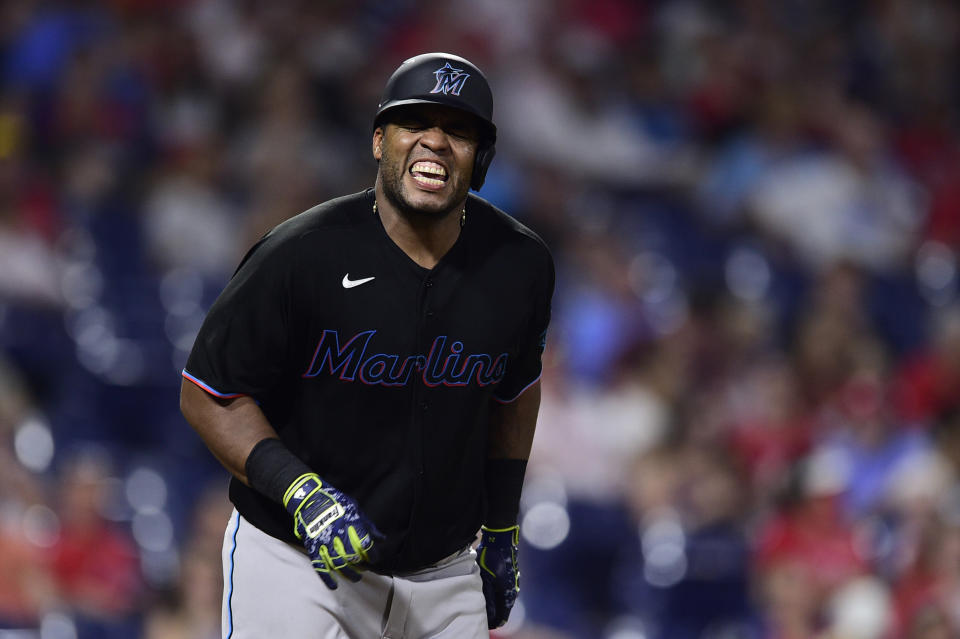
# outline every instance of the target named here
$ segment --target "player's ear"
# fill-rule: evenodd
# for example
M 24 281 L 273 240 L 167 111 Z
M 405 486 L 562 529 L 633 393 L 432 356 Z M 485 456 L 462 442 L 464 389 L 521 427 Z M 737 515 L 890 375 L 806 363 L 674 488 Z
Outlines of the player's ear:
M 373 156 L 378 163 L 382 157 L 382 147 L 384 134 L 383 127 L 379 126 L 374 129 L 372 143 Z

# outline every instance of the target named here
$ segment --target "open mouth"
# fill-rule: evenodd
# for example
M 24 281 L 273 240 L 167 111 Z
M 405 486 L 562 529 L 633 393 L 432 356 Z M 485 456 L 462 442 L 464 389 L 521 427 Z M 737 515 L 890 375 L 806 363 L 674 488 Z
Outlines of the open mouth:
M 410 173 L 417 184 L 430 190 L 436 190 L 444 186 L 449 177 L 446 168 L 437 163 L 429 161 L 417 161 L 410 167 Z

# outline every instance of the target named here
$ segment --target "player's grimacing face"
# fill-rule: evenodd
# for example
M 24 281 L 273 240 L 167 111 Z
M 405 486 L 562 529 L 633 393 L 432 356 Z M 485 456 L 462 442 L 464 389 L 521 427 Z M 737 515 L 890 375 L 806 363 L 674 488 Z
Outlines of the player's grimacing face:
M 385 194 L 395 206 L 404 210 L 435 215 L 444 215 L 462 202 L 468 193 L 480 129 L 473 117 L 456 109 L 435 105 L 415 105 L 397 109 L 383 127 L 378 127 L 374 133 L 374 156 L 380 163 L 379 170 Z

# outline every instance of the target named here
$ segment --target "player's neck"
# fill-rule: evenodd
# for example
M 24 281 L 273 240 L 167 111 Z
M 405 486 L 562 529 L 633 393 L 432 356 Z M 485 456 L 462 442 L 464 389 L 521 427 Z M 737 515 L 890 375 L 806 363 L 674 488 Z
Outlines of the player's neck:
M 462 205 L 441 216 L 432 216 L 411 214 L 403 211 L 394 206 L 377 185 L 375 192 L 376 212 L 386 232 L 393 242 L 416 263 L 425 268 L 432 269 L 457 241 L 461 230 L 461 213 Z

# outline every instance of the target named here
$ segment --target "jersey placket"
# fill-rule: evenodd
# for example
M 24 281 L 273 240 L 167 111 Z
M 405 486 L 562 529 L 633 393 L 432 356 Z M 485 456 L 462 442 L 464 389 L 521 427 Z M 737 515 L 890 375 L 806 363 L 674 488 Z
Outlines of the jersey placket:
M 429 350 L 429 345 L 432 341 L 432 333 L 431 329 L 434 322 L 435 313 L 433 306 L 434 275 L 432 270 L 422 280 L 419 291 L 417 337 L 416 336 L 417 352 L 426 354 Z M 418 476 L 422 477 L 424 473 L 423 463 L 424 455 L 423 447 L 424 443 L 424 422 L 430 407 L 426 395 L 426 388 L 422 381 L 413 386 L 415 395 L 416 431 L 417 444 L 416 449 L 417 456 L 416 465 Z M 427 360 L 425 367 L 430 364 Z
M 411 400 L 410 423 L 410 431 L 413 441 L 408 443 L 407 450 L 414 456 L 412 466 L 416 474 L 411 501 L 410 518 L 407 525 L 407 536 L 401 545 L 400 553 L 407 551 L 415 542 L 414 535 L 410 533 L 417 528 L 417 516 L 422 496 L 422 484 L 424 473 L 423 461 L 424 455 L 424 423 L 429 406 L 425 392 L 426 388 L 422 381 L 423 370 L 419 370 L 420 378 L 410 385 Z M 431 307 L 431 292 L 434 286 L 433 271 L 429 271 L 422 279 L 417 294 L 417 316 L 415 342 L 416 347 L 415 352 L 425 353 L 424 344 L 429 341 L 430 325 L 434 316 L 434 312 Z

